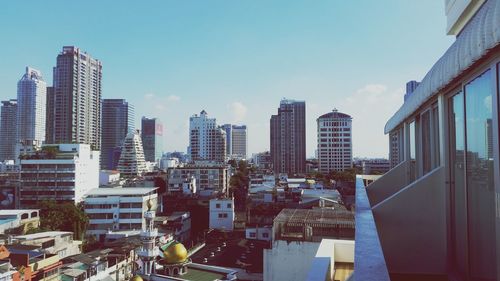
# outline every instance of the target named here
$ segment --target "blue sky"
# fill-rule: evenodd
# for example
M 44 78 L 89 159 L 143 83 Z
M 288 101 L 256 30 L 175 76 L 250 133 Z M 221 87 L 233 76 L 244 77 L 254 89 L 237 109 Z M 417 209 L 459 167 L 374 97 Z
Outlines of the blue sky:
M 335 108 L 353 116 L 354 157 L 388 157 L 388 138 L 383 133 L 384 124 L 402 103 L 405 82 L 412 79 L 420 80 L 455 39 L 445 34 L 444 1 L 431 0 L 281 1 L 258 0 L 238 1 L 195 1 L 8 1 L 1 4 L 0 16 L 0 100 L 16 97 L 16 84 L 27 65 L 41 70 L 48 84 L 52 84 L 52 70 L 63 45 L 76 45 L 103 62 L 103 98 L 125 98 L 135 105 L 137 125 L 142 115 L 161 118 L 165 127 L 165 151 L 185 150 L 188 142 L 188 117 L 204 109 L 221 124 L 228 123 L 247 124 L 249 129 L 249 153 L 269 150 L 269 117 L 276 112 L 280 100 L 284 97 L 306 101 L 307 127 L 307 155 L 313 156 L 316 145 L 316 117 Z

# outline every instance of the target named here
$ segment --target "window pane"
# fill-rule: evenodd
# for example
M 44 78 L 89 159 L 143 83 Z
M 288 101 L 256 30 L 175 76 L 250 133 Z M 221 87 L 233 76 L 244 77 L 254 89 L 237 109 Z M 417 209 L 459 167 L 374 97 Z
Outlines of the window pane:
M 469 242 L 470 272 L 473 280 L 493 280 L 496 272 L 495 246 L 495 197 L 493 179 L 493 161 L 490 154 L 492 150 L 492 132 L 491 128 L 492 116 L 492 90 L 491 71 L 487 71 L 465 87 L 466 115 L 466 146 L 467 150 L 466 157 L 466 171 L 467 183 Z
M 450 161 L 450 177 L 452 180 L 450 186 L 450 206 L 451 224 L 450 228 L 451 234 L 451 245 L 453 268 L 460 277 L 465 277 L 467 260 L 466 253 L 467 238 L 466 237 L 466 211 L 465 188 L 465 160 L 464 156 L 465 146 L 465 139 L 464 127 L 465 123 L 464 112 L 464 97 L 463 93 L 459 93 L 451 98 L 449 104 L 449 138 L 450 143 L 449 147 Z
M 440 164 L 440 144 L 439 139 L 440 141 L 439 128 L 439 111 L 436 103 L 436 105 L 432 107 L 432 122 L 433 140 L 432 147 L 433 145 L 432 159 L 433 157 L 432 164 L 432 168 L 437 168 Z
M 415 181 L 416 177 L 416 150 L 415 129 L 415 121 L 414 121 L 410 123 L 409 128 L 409 139 L 410 159 L 410 182 L 411 182 Z
M 424 175 L 430 171 L 431 169 L 431 128 L 430 111 L 425 111 L 421 116 L 421 133 L 422 137 L 421 141 L 422 153 L 422 157 L 423 173 Z

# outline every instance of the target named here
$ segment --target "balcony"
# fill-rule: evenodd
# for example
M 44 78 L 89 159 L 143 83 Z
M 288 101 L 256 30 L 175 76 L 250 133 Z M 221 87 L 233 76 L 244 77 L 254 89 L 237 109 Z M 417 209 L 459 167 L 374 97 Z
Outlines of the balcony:
M 445 198 L 445 192 L 438 183 L 444 181 L 444 172 L 442 167 L 438 167 L 424 176 L 412 181 L 408 172 L 411 168 L 409 163 L 403 162 L 377 180 L 365 187 L 363 176 L 357 176 L 356 189 L 356 243 L 354 272 L 356 280 L 447 280 L 446 265 L 447 254 Z

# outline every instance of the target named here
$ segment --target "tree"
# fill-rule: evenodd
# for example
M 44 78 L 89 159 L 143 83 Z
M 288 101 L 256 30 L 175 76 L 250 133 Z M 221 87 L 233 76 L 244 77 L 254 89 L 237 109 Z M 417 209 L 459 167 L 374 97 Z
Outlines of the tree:
M 71 203 L 58 203 L 54 201 L 43 201 L 37 206 L 40 210 L 40 228 L 50 230 L 67 231 L 74 232 L 74 239 L 82 240 L 85 232 L 88 225 L 89 219 L 85 213 L 82 204 L 75 205 Z

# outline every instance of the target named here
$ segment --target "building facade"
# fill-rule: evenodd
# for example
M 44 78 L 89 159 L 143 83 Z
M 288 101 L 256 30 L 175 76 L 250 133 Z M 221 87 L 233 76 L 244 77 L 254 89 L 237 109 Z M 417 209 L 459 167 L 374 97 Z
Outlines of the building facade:
M 0 136 L 2 137 L 2 141 L 0 143 L 0 161 L 9 160 L 15 160 L 16 155 L 15 155 L 17 135 L 17 100 L 12 99 L 7 101 L 2 101 L 2 105 L 0 115 Z
M 135 177 L 143 175 L 147 170 L 145 158 L 141 138 L 138 132 L 131 132 L 126 137 L 122 146 L 117 168 L 121 175 L 125 177 Z
M 234 208 L 234 199 L 225 198 L 223 199 L 211 199 L 209 205 L 209 228 L 214 229 L 225 231 L 232 231 L 234 228 L 235 213 Z
M 142 187 L 138 188 L 126 187 L 118 187 L 116 188 L 99 188 L 91 190 L 87 195 L 85 199 L 85 212 L 89 218 L 89 226 L 87 230 L 87 235 L 94 235 L 99 241 L 104 241 L 105 234 L 111 231 L 140 230 L 146 226 L 143 214 L 148 208 L 146 203 L 150 200 L 153 210 L 157 210 L 158 200 L 158 196 L 156 192 L 156 188 L 150 188 Z
M 276 174 L 285 173 L 292 175 L 305 173 L 306 155 L 305 119 L 305 102 L 292 100 L 283 99 L 280 103 L 277 115 L 272 115 L 270 121 L 270 151 L 273 162 L 273 169 Z
M 190 141 L 189 152 L 191 161 L 205 160 L 210 161 L 225 162 L 227 155 L 227 138 L 226 131 L 221 127 L 217 126 L 215 118 L 208 118 L 208 115 L 204 109 L 199 115 L 196 114 L 190 117 L 190 135 L 189 137 Z
M 375 229 L 360 228 L 356 243 L 375 233 L 386 265 L 384 269 L 393 278 L 420 280 L 429 275 L 446 280 L 500 280 L 500 187 L 499 124 L 500 42 L 500 22 L 497 15 L 500 11 L 500 1 L 496 0 L 481 1 L 446 1 L 449 34 L 456 35 L 456 40 L 430 70 L 415 90 L 387 122 L 385 126 L 385 133 L 389 135 L 391 146 L 398 148 L 391 151 L 391 159 L 397 159 L 399 164 L 366 188 L 366 194 L 370 208 L 362 208 L 372 212 Z M 361 263 L 356 266 L 356 278 L 363 277 L 362 270 L 373 277 L 373 269 L 363 268 Z M 375 276 L 379 281 L 389 279 Z M 355 193 L 362 192 L 364 188 L 359 188 Z M 376 255 L 369 255 L 372 262 Z
M 100 150 L 101 116 L 101 94 L 102 65 L 100 61 L 93 58 L 88 54 L 73 46 L 65 46 L 62 51 L 57 57 L 57 64 L 54 70 L 54 78 L 53 85 L 54 89 L 53 104 L 53 109 L 52 116 L 48 117 L 54 125 L 47 128 L 53 131 L 48 132 L 47 143 L 75 143 L 90 144 L 93 149 Z
M 142 126 L 142 130 L 141 133 L 144 153 L 146 161 L 158 163 L 162 157 L 163 153 L 163 125 L 159 118 L 149 118 L 143 117 L 141 122 Z
M 102 115 L 101 148 L 101 169 L 107 169 L 111 170 L 116 169 L 119 159 L 118 155 L 115 152 L 117 148 L 121 147 L 128 133 L 133 132 L 135 128 L 134 107 L 130 103 L 123 99 L 103 99 L 102 104 Z
M 41 200 L 53 200 L 59 202 L 65 202 L 78 203 L 82 201 L 85 194 L 90 190 L 99 186 L 99 151 L 93 151 L 89 145 L 85 144 L 59 144 L 57 145 L 43 145 L 41 152 L 30 155 L 24 155 L 20 162 L 21 167 L 20 186 L 20 203 L 21 207 L 28 207 L 36 205 Z
M 229 185 L 230 175 L 228 166 L 224 164 L 215 164 L 191 164 L 179 167 L 169 168 L 167 171 L 168 185 L 167 189 L 171 192 L 177 192 L 182 191 L 183 183 L 191 181 L 191 177 L 194 177 L 197 193 L 201 193 L 209 195 L 215 193 L 223 194 L 226 192 Z
M 317 120 L 317 138 L 318 142 L 317 146 L 319 166 L 319 173 L 327 174 L 332 171 L 343 171 L 352 168 L 353 163 L 352 154 L 352 117 L 335 109 L 331 112 L 320 116 Z
M 32 145 L 40 147 L 45 140 L 46 128 L 46 95 L 47 87 L 40 71 L 30 67 L 26 67 L 26 71 L 18 83 L 17 88 L 17 139 L 16 143 L 21 146 L 26 145 Z
M 228 158 L 233 159 L 239 160 L 247 158 L 247 147 L 248 143 L 247 138 L 247 125 L 237 125 L 225 124 L 220 127 L 226 132 L 226 154 Z

